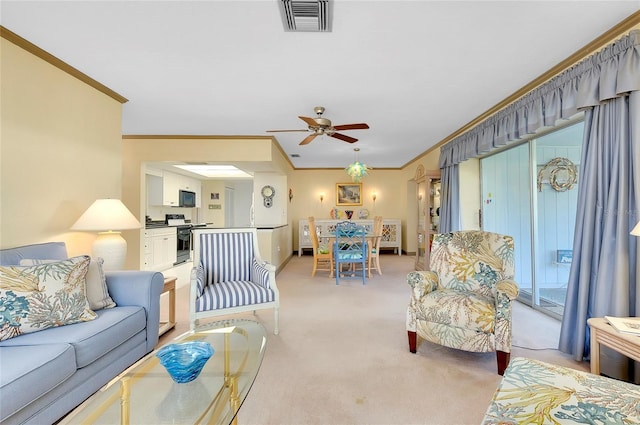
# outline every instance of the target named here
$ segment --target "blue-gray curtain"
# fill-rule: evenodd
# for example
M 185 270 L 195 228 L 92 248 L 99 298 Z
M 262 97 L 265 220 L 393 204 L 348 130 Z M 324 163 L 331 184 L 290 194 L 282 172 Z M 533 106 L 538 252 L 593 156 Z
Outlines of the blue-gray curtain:
M 448 202 L 441 202 L 440 211 L 440 232 L 444 233 L 461 230 L 459 192 L 459 177 L 458 164 L 455 164 L 441 169 L 441 199 L 446 199 Z
M 518 140 L 544 126 L 554 126 L 557 120 L 569 118 L 579 111 L 585 111 L 585 129 L 583 155 L 579 172 L 579 195 L 573 256 L 559 348 L 580 360 L 588 353 L 588 331 L 586 322 L 589 317 L 607 315 L 634 315 L 640 312 L 639 285 L 640 273 L 638 239 L 628 234 L 640 218 L 638 210 L 640 199 L 640 107 L 638 98 L 640 87 L 640 31 L 634 30 L 534 90 L 442 147 L 440 161 L 442 176 L 457 184 L 459 180 L 456 164 Z M 443 190 L 442 209 L 443 219 L 450 220 L 455 199 L 459 197 L 452 184 L 448 190 Z
M 570 272 L 559 346 L 562 351 L 574 355 L 575 359 L 580 361 L 589 356 L 590 346 L 587 318 L 607 316 L 636 316 L 640 311 L 640 296 L 638 239 L 628 233 L 640 219 L 639 207 L 640 195 L 640 92 L 635 92 L 615 98 L 586 111 L 584 139 L 581 162 L 583 168 L 580 175 L 573 264 Z

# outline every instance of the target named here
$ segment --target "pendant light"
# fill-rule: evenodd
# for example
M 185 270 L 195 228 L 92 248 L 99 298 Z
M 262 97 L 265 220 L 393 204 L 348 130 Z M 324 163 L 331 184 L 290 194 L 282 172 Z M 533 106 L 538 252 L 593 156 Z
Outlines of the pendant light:
M 353 182 L 360 182 L 363 177 L 367 176 L 368 172 L 371 168 L 367 167 L 367 165 L 358 161 L 358 156 L 359 148 L 354 148 L 355 156 L 355 161 L 347 166 L 345 170 L 346 170 L 347 174 L 351 177 Z

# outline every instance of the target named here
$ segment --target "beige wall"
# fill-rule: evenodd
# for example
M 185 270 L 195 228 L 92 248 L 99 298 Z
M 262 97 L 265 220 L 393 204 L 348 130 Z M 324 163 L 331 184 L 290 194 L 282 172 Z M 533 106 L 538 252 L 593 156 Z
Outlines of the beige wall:
M 343 169 L 294 170 L 288 181 L 293 192 L 293 198 L 290 204 L 289 211 L 290 224 L 293 232 L 293 249 L 298 251 L 298 223 L 300 219 L 305 219 L 312 215 L 318 219 L 329 219 L 331 209 L 335 207 L 342 211 L 350 209 L 356 212 L 360 209 L 365 208 L 369 210 L 371 217 L 378 215 L 388 218 L 396 218 L 401 220 L 403 229 L 402 242 L 403 252 L 415 252 L 416 248 L 417 210 L 417 205 L 415 201 L 415 185 L 413 181 L 418 165 L 423 165 L 426 170 L 438 170 L 439 150 L 435 150 L 400 169 L 372 169 L 367 177 L 362 180 L 363 186 L 363 205 L 350 207 L 336 207 L 336 183 L 347 183 L 352 181 Z M 371 194 L 375 192 L 377 197 L 374 205 Z M 324 201 L 320 202 L 320 193 L 324 193 Z
M 70 232 L 69 228 L 91 203 L 97 198 L 119 198 L 121 193 L 121 103 L 3 38 L 0 38 L 1 87 L 0 148 L 0 247 L 4 248 L 49 241 L 65 241 L 70 255 L 90 253 L 95 234 L 78 232 Z
M 200 222 L 212 223 L 217 226 L 225 225 L 225 206 L 226 202 L 225 181 L 215 181 L 212 180 L 208 181 L 204 181 L 202 185 L 201 210 Z M 210 200 L 210 193 L 218 193 L 221 198 L 217 200 Z M 215 204 L 220 206 L 220 209 L 209 209 L 208 204 Z

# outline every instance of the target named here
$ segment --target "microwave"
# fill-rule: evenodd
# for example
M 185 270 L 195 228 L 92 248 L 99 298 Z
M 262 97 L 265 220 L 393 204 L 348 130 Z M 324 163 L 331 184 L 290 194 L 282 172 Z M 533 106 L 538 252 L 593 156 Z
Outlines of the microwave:
M 187 191 L 183 190 L 179 190 L 179 207 L 184 207 L 191 208 L 196 207 L 196 196 L 195 192 Z

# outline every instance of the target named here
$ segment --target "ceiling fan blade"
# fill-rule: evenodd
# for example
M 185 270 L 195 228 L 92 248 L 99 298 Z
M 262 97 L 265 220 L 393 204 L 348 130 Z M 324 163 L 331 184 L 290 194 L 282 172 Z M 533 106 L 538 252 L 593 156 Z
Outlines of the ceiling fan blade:
M 318 127 L 318 125 L 314 119 L 309 117 L 299 116 L 300 120 L 301 119 L 310 126 L 314 127 Z
M 332 133 L 334 134 L 329 134 L 330 137 L 333 137 L 349 143 L 353 143 L 358 141 L 358 139 L 342 134 L 338 133 Z
M 365 129 L 369 129 L 369 126 L 365 123 L 357 123 L 353 124 L 347 124 L 334 126 L 333 128 L 338 131 L 346 130 Z
M 302 130 L 302 129 L 300 130 L 268 130 L 265 132 L 307 132 L 310 130 L 306 129 Z
M 299 145 L 305 145 L 311 142 L 316 136 L 318 135 L 314 133 L 306 137 Z

